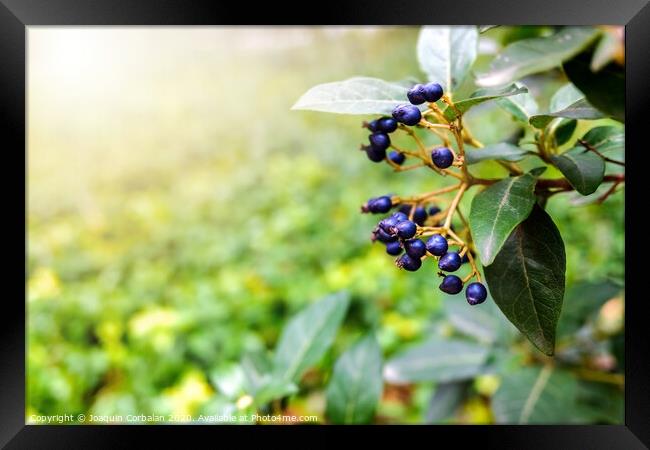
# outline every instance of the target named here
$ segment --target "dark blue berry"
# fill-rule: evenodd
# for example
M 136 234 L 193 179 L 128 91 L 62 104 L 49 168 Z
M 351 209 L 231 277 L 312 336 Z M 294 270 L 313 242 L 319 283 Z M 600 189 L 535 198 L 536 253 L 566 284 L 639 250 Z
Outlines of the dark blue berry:
M 397 106 L 392 112 L 392 115 L 395 120 L 402 123 L 406 125 L 412 126 L 418 124 L 421 119 L 421 112 L 416 106 L 412 105 L 405 104 Z
M 421 226 L 423 225 L 426 220 L 428 216 L 425 208 L 423 207 L 416 207 L 413 216 L 413 221 L 417 224 Z
M 417 225 L 413 222 L 409 220 L 405 220 L 398 223 L 394 228 L 394 229 L 398 236 L 404 239 L 409 239 L 413 237 L 416 233 L 417 229 Z
M 364 126 L 372 132 L 375 132 L 380 131 L 379 126 L 379 119 L 378 119 L 368 122 L 364 122 Z
M 441 256 L 447 253 L 448 249 L 448 243 L 446 238 L 439 234 L 434 234 L 428 239 L 426 243 L 426 247 L 429 252 L 430 253 L 435 256 Z
M 388 135 L 384 133 L 380 132 L 376 132 L 369 136 L 369 140 L 372 148 L 380 150 L 386 150 L 390 145 L 390 139 Z
M 402 248 L 399 242 L 395 241 L 396 242 L 390 242 L 386 244 L 386 252 L 391 255 L 397 256 L 397 255 L 401 254 L 402 250 Z
M 373 231 L 373 235 L 371 239 L 372 240 L 378 240 L 381 242 L 385 243 L 389 243 L 397 241 L 398 239 L 397 235 L 389 233 L 379 228 L 377 228 L 377 229 Z
M 468 258 L 467 254 L 464 254 L 461 260 L 461 263 L 464 264 L 469 262 L 469 258 Z
M 442 210 L 436 206 L 431 206 L 429 209 L 428 213 L 431 217 L 432 216 L 440 212 Z
M 453 272 L 459 269 L 461 265 L 461 258 L 457 252 L 449 252 L 440 257 L 438 264 L 439 269 L 448 272 Z
M 450 149 L 444 147 L 439 148 L 435 149 L 431 152 L 431 159 L 435 166 L 442 169 L 450 167 L 452 164 L 454 159 L 453 154 Z
M 406 215 L 407 216 L 409 216 L 411 211 L 413 207 L 412 205 L 405 204 L 400 207 L 398 211 Z
M 385 213 L 389 211 L 392 206 L 392 202 L 390 196 L 384 196 L 376 198 L 372 198 L 367 201 L 366 204 L 361 207 L 362 212 L 367 213 Z
M 388 155 L 389 159 L 396 164 L 399 165 L 403 164 L 405 160 L 405 155 L 402 153 L 395 151 L 391 151 Z
M 392 207 L 392 202 L 390 196 L 380 196 L 382 197 L 375 198 L 368 201 L 368 207 L 370 212 L 375 213 L 387 213 Z
M 386 117 L 382 117 L 384 118 L 379 119 L 377 126 L 378 130 L 383 132 L 386 133 L 390 133 L 394 132 L 397 128 L 398 124 L 396 120 L 392 118 Z
M 386 150 L 384 149 L 377 149 L 371 146 L 368 146 L 364 148 L 364 149 L 369 160 L 370 160 L 377 163 L 382 162 L 386 157 Z
M 404 247 L 408 255 L 414 258 L 420 258 L 425 255 L 426 251 L 426 246 L 421 240 L 417 239 L 412 239 L 404 242 Z
M 429 83 L 423 86 L 423 96 L 427 102 L 435 102 L 441 98 L 443 94 L 443 90 L 440 84 L 436 83 Z
M 443 280 L 439 286 L 440 290 L 446 293 L 454 295 L 460 293 L 463 287 L 463 282 L 458 276 L 454 275 L 448 275 L 443 278 Z
M 409 254 L 404 254 L 396 260 L 397 267 L 402 268 L 409 271 L 417 271 L 421 267 L 422 263 L 420 258 L 414 258 L 408 255 Z
M 381 229 L 387 233 L 392 234 L 391 228 L 393 228 L 400 221 L 398 220 L 393 215 L 388 217 L 381 220 L 378 224 L 378 228 Z
M 470 305 L 474 305 L 482 303 L 486 300 L 487 296 L 487 289 L 482 283 L 478 282 L 473 282 L 467 286 L 466 291 L 466 297 L 467 301 Z
M 408 220 L 408 215 L 400 211 L 400 212 L 393 213 L 391 217 L 395 218 L 398 223 L 404 221 Z
M 425 96 L 425 87 L 421 84 L 417 84 L 407 91 L 407 97 L 410 103 L 414 105 L 420 105 L 426 101 Z

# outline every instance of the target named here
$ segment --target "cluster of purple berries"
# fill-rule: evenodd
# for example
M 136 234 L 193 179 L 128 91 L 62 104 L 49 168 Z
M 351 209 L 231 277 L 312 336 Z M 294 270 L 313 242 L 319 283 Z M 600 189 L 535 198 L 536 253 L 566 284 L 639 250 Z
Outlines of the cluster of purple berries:
M 392 118 L 384 116 L 369 122 L 364 122 L 363 126 L 370 130 L 369 145 L 362 145 L 361 149 L 365 151 L 369 160 L 378 163 L 384 161 L 387 157 L 395 164 L 402 165 L 406 158 L 403 153 L 396 151 L 390 151 L 387 155 L 387 150 L 391 145 L 390 134 L 398 128 L 398 122 L 407 126 L 413 126 L 419 124 L 422 118 L 420 109 L 416 106 L 428 102 L 437 102 L 443 95 L 443 90 L 439 83 L 430 83 L 426 84 L 416 84 L 407 93 L 407 97 L 410 103 L 397 106 L 392 112 Z M 431 151 L 431 161 L 437 168 L 444 169 L 450 167 L 455 159 L 453 153 L 448 147 L 440 147 Z
M 462 264 L 468 261 L 467 255 L 462 256 L 457 252 L 449 251 L 449 245 L 447 239 L 438 233 L 430 236 L 426 243 L 416 237 L 418 226 L 422 226 L 429 215 L 435 215 L 441 210 L 435 206 L 431 206 L 428 213 L 424 207 L 418 206 L 412 211 L 412 207 L 408 205 L 403 205 L 400 210 L 381 220 L 372 231 L 371 240 L 384 243 L 388 254 L 398 257 L 395 262 L 397 267 L 410 271 L 417 271 L 422 265 L 422 259 L 428 254 L 438 258 L 438 269 L 443 272 L 454 272 L 460 268 Z M 362 212 L 378 214 L 388 213 L 393 207 L 390 196 L 382 196 L 368 200 L 362 207 Z M 466 299 L 470 305 L 482 304 L 487 297 L 487 289 L 481 282 L 472 282 L 466 288 Z M 461 278 L 452 274 L 439 274 L 444 277 L 438 289 L 451 295 L 460 293 L 463 288 L 463 282 Z M 408 216 L 412 212 L 412 221 Z

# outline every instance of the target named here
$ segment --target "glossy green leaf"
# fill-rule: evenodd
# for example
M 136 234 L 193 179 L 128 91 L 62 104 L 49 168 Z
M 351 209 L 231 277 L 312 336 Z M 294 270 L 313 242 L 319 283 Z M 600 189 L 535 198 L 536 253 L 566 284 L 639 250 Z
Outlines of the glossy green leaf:
M 577 126 L 577 120 L 573 119 L 556 119 L 547 126 L 545 133 L 555 139 L 555 145 L 560 146 L 568 142 L 573 135 Z
M 601 157 L 590 151 L 586 151 L 584 147 L 575 147 L 560 155 L 550 157 L 552 162 L 562 173 L 573 187 L 582 195 L 588 195 L 596 191 L 600 184 L 602 183 L 605 171 L 605 162 Z
M 439 383 L 436 387 L 434 392 L 430 399 L 429 404 L 425 417 L 427 423 L 438 423 L 452 416 L 459 407 L 466 395 L 468 387 L 468 382 L 462 382 Z
M 480 373 L 489 351 L 487 347 L 481 345 L 458 340 L 445 340 L 433 339 L 429 341 L 410 348 L 389 360 L 384 367 L 384 379 L 389 382 L 395 384 L 425 381 L 432 381 L 445 382 L 468 379 Z
M 503 142 L 505 143 L 492 144 L 482 148 L 474 148 L 467 146 L 465 150 L 465 156 L 468 164 L 475 164 L 482 161 L 491 160 L 520 161 L 532 152 L 520 148 L 515 145 Z
M 469 222 L 472 238 L 479 253 L 480 260 L 484 266 L 491 264 L 514 228 L 529 215 L 535 202 L 534 190 L 537 178 L 530 174 L 525 174 L 520 176 L 507 178 L 497 182 L 475 196 L 472 202 L 469 218 Z
M 474 26 L 426 26 L 421 29 L 417 44 L 417 56 L 421 69 L 426 75 L 428 80 L 439 83 L 445 91 L 455 91 L 465 78 L 476 58 L 478 47 L 478 29 Z
M 567 76 L 585 95 L 587 101 L 596 108 L 611 117 L 622 122 L 625 122 L 625 69 L 614 63 L 609 64 L 597 72 L 593 72 L 590 67 L 591 53 L 584 52 L 564 64 L 563 68 Z
M 491 405 L 497 424 L 554 424 L 577 423 L 582 421 L 577 414 L 577 390 L 578 384 L 575 378 L 568 372 L 556 369 L 549 365 L 541 368 L 528 367 L 519 369 L 504 376 L 498 389 L 492 399 Z
M 476 82 L 479 86 L 499 86 L 519 79 L 527 75 L 558 67 L 565 61 L 577 54 L 586 47 L 601 33 L 597 29 L 581 26 L 579 27 L 567 27 L 552 36 L 527 39 L 520 40 L 509 45 L 493 60 L 488 71 L 481 74 L 477 77 Z
M 474 106 L 483 103 L 487 101 L 506 97 L 526 93 L 528 88 L 520 87 L 512 84 L 502 88 L 484 89 L 480 89 L 471 94 L 468 98 L 458 101 L 454 101 L 455 109 L 448 106 L 443 110 L 444 116 L 449 120 L 454 120 L 457 116 L 456 110 L 462 114 Z
M 552 112 L 563 110 L 579 100 L 584 99 L 584 94 L 571 83 L 566 83 L 554 93 L 549 102 L 549 110 Z
M 374 336 L 368 335 L 342 354 L 334 366 L 332 377 L 326 390 L 327 414 L 332 422 L 338 424 L 363 424 L 371 421 L 383 390 L 382 367 L 382 357 L 381 350 Z
M 545 127 L 555 118 L 594 120 L 605 117 L 602 113 L 596 109 L 584 98 L 581 98 L 566 106 L 561 109 L 547 113 L 531 116 L 528 122 L 535 127 L 540 129 Z
M 565 284 L 566 255 L 563 241 L 557 228 L 548 214 L 536 204 L 529 217 L 515 228 L 490 266 L 484 268 L 489 290 L 495 302 L 507 318 L 539 349 L 547 355 L 552 355 L 554 351 L 556 327 L 562 306 Z
M 348 309 L 349 297 L 346 293 L 339 293 L 325 298 L 309 306 L 291 319 L 283 330 L 277 346 L 274 361 L 274 372 L 278 378 L 297 382 L 306 369 L 315 364 L 320 360 L 332 343 Z
M 406 95 L 408 88 L 403 82 L 394 83 L 375 78 L 361 77 L 355 77 L 344 81 L 321 84 L 311 88 L 293 105 L 292 110 L 308 110 L 346 114 L 390 114 L 395 107 L 408 102 Z
M 587 144 L 593 147 L 601 153 L 620 151 L 624 149 L 625 138 L 624 131 L 621 127 L 609 126 L 594 127 L 581 138 Z
M 496 103 L 503 109 L 511 114 L 516 119 L 527 124 L 530 117 L 538 112 L 538 106 L 536 101 L 529 91 L 528 92 L 501 98 L 496 100 Z M 526 86 L 520 83 L 515 83 L 516 88 L 526 88 Z

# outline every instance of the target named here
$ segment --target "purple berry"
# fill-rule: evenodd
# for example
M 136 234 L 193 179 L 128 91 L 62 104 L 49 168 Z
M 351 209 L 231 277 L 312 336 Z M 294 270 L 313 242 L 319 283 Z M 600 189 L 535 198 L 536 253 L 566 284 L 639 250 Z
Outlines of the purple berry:
M 406 253 L 410 256 L 414 258 L 420 258 L 425 255 L 426 251 L 426 247 L 424 243 L 418 239 L 412 239 L 404 242 L 404 246 Z
M 452 164 L 454 159 L 453 154 L 450 149 L 444 147 L 439 148 L 435 149 L 431 152 L 431 159 L 435 166 L 441 169 L 449 168 Z
M 384 118 L 379 119 L 377 126 L 378 130 L 383 132 L 386 133 L 390 133 L 394 132 L 397 128 L 398 124 L 396 120 L 392 118 L 386 117 L 382 117 Z
M 482 283 L 478 282 L 473 282 L 467 286 L 466 291 L 466 297 L 467 301 L 470 305 L 474 305 L 482 303 L 486 300 L 487 296 L 487 289 Z
M 415 125 L 419 123 L 421 119 L 421 113 L 418 107 L 412 105 L 404 104 L 400 105 L 393 109 L 392 114 L 393 118 L 397 121 L 406 125 L 411 126 Z
M 413 237 L 416 233 L 417 229 L 417 225 L 413 222 L 409 220 L 405 220 L 398 223 L 394 228 L 395 231 L 399 237 L 405 239 L 409 239 Z
M 454 295 L 462 291 L 463 286 L 463 282 L 458 276 L 454 275 L 446 275 L 439 286 L 440 290 L 446 293 Z
M 417 271 L 421 267 L 422 263 L 420 258 L 413 258 L 407 254 L 404 254 L 397 259 L 395 263 L 396 263 L 397 267 L 402 268 L 409 271 Z
M 448 250 L 448 243 L 446 238 L 439 234 L 434 234 L 426 241 L 426 246 L 428 252 L 435 256 L 441 256 L 446 254 Z
M 418 206 L 420 207 L 416 207 L 413 216 L 413 221 L 417 224 L 421 226 L 423 225 L 426 220 L 428 216 L 425 208 Z
M 417 84 L 407 91 L 407 97 L 410 103 L 414 105 L 420 105 L 426 101 L 425 96 L 425 87 L 421 84 Z
M 391 161 L 398 165 L 402 165 L 405 160 L 405 155 L 402 153 L 395 151 L 391 151 L 388 156 Z
M 386 244 L 386 252 L 390 255 L 396 256 L 400 254 L 401 254 L 402 250 L 401 244 L 397 241 L 393 242 L 390 242 Z
M 461 265 L 461 258 L 457 252 L 449 252 L 440 257 L 438 264 L 439 269 L 446 272 L 453 272 L 459 269 Z
M 440 84 L 436 83 L 429 83 L 423 86 L 423 96 L 427 102 L 435 102 L 440 99 L 443 95 L 443 90 Z
M 390 145 L 390 139 L 388 135 L 380 132 L 376 132 L 369 136 L 369 140 L 372 148 L 379 150 L 386 150 Z

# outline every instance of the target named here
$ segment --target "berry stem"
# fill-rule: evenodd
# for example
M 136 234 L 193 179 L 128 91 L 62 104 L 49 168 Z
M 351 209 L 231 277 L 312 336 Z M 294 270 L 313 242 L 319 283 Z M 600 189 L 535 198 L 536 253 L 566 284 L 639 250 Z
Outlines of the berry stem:
M 582 139 L 577 140 L 587 151 L 591 151 L 603 159 L 604 161 L 619 165 L 625 167 L 625 163 L 623 162 L 611 159 L 605 156 L 594 147 L 591 145 L 586 141 Z
M 457 207 L 459 202 L 468 186 L 468 183 L 461 183 L 460 187 L 458 192 L 454 198 L 449 208 L 445 222 L 443 227 L 449 229 L 452 219 L 454 213 Z

